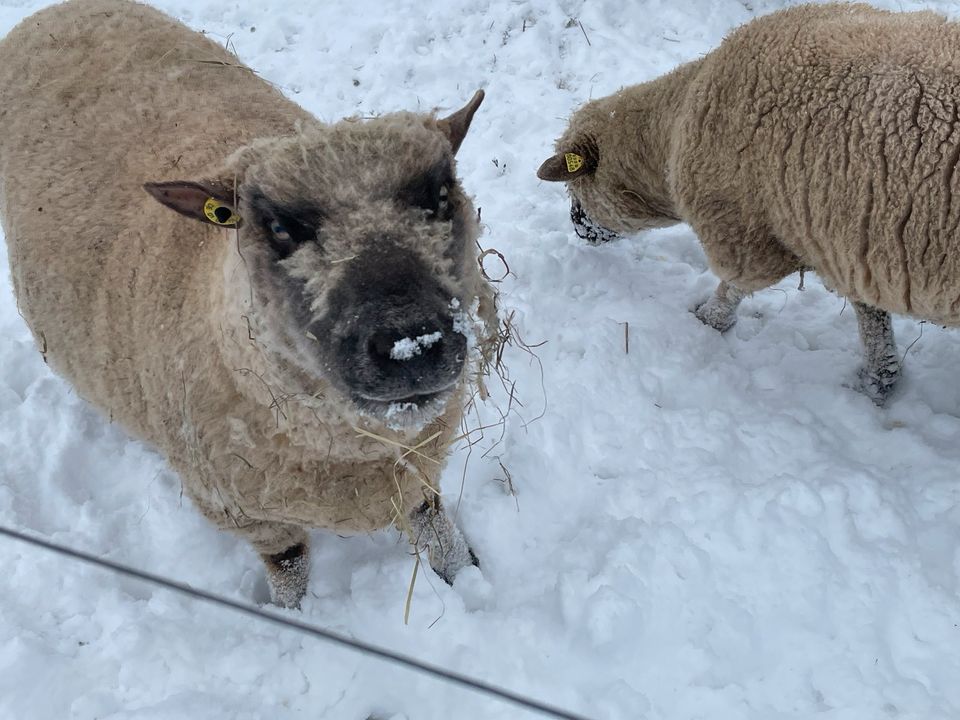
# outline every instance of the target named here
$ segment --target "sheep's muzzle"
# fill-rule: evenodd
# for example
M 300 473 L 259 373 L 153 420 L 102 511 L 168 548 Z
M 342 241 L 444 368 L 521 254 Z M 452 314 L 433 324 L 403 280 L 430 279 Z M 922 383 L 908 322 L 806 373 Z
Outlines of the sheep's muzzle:
M 395 425 L 406 426 L 431 420 L 442 412 L 461 379 L 467 354 L 466 337 L 455 330 L 451 302 L 453 298 L 430 272 L 425 263 L 412 252 L 382 247 L 356 259 L 340 284 L 333 306 L 335 347 L 332 359 L 332 370 L 351 399 L 361 412 Z
M 438 314 L 402 324 L 375 322 L 368 325 L 369 330 L 356 338 L 354 365 L 346 373 L 353 400 L 361 411 L 395 425 L 417 424 L 439 415 L 460 380 L 466 356 L 466 338 L 454 330 L 452 317 Z
M 571 198 L 570 217 L 577 235 L 591 244 L 597 245 L 621 238 L 619 234 L 593 221 L 582 207 L 579 201 L 575 198 Z

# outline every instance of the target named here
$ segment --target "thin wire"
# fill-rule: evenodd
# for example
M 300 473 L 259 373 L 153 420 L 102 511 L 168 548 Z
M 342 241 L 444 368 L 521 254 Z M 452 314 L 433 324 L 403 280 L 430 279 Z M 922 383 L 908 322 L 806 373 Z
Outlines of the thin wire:
M 576 714 L 521 695 L 517 693 L 432 664 L 426 663 L 409 656 L 345 636 L 326 629 L 265 611 L 256 606 L 244 603 L 210 592 L 193 588 L 176 581 L 105 559 L 0 525 L 0 535 L 51 551 L 58 554 L 177 592 L 191 597 L 235 610 L 354 650 L 461 686 L 540 713 L 564 720 L 591 720 L 585 716 Z

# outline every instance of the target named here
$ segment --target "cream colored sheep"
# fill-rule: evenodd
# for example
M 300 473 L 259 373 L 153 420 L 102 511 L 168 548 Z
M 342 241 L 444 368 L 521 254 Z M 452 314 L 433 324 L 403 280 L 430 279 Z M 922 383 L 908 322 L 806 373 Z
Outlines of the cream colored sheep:
M 592 240 L 682 221 L 689 223 L 700 238 L 712 269 L 722 279 L 715 295 L 697 310 L 698 318 L 721 331 L 731 326 L 742 295 L 770 286 L 798 269 L 813 268 L 830 288 L 854 302 L 865 352 L 863 388 L 881 403 L 900 372 L 888 313 L 901 313 L 947 325 L 960 325 L 960 50 L 960 25 L 932 13 L 890 13 L 862 5 L 800 5 L 753 21 L 733 32 L 715 51 L 660 78 L 589 103 L 575 113 L 553 156 L 538 171 L 541 179 L 567 181 L 572 198 L 571 214 L 580 234 Z
M 397 523 L 428 553 L 432 567 L 447 580 L 476 558 L 439 503 L 438 480 L 444 457 L 458 429 L 467 383 L 471 306 L 495 328 L 492 296 L 477 267 L 475 210 L 455 176 L 454 157 L 483 93 L 449 118 L 400 113 L 324 126 L 211 41 L 150 8 L 123 0 L 75 0 L 28 17 L 0 43 L 0 207 L 19 307 L 53 368 L 72 382 L 80 394 L 163 452 L 182 479 L 184 491 L 212 522 L 249 540 L 266 562 L 272 599 L 285 607 L 298 605 L 307 583 L 307 527 L 359 533 Z

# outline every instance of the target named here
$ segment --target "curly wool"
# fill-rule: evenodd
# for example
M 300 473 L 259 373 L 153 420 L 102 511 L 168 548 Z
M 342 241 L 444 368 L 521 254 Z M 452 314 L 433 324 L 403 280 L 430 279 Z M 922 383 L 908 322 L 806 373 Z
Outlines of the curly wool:
M 812 268 L 837 292 L 860 303 L 949 325 L 960 325 L 960 254 L 956 239 L 960 218 L 960 51 L 960 25 L 930 12 L 893 14 L 863 4 L 798 6 L 759 18 L 734 31 L 717 49 L 663 77 L 587 104 L 576 113 L 556 148 L 599 156 L 596 172 L 569 181 L 570 191 L 595 221 L 620 233 L 685 221 L 698 233 L 714 273 L 746 293 L 761 289 L 802 268 Z
M 323 381 L 297 373 L 270 344 L 268 332 L 254 322 L 269 323 L 269 307 L 257 319 L 243 311 L 250 299 L 247 269 L 233 232 L 184 218 L 150 199 L 141 187 L 145 180 L 210 176 L 211 170 L 228 167 L 240 172 L 266 159 L 276 142 L 292 144 L 299 163 L 298 139 L 341 133 L 340 125 L 324 126 L 261 79 L 220 46 L 147 6 L 121 0 L 75 0 L 36 13 L 0 42 L 0 206 L 15 288 L 23 315 L 56 371 L 71 381 L 82 396 L 163 452 L 183 479 L 183 488 L 202 512 L 220 527 L 240 533 L 265 557 L 306 542 L 305 526 L 353 532 L 384 528 L 435 495 L 442 461 L 459 427 L 465 382 L 438 418 L 418 431 L 394 431 L 360 415 Z M 490 290 L 476 269 L 467 279 L 470 297 L 480 297 L 480 314 L 493 338 L 497 317 Z M 389 125 L 414 124 L 433 139 L 426 151 L 444 147 L 435 118 L 398 113 L 383 120 Z M 349 166 L 349 158 L 335 158 L 333 173 Z M 402 446 L 418 448 L 401 462 Z

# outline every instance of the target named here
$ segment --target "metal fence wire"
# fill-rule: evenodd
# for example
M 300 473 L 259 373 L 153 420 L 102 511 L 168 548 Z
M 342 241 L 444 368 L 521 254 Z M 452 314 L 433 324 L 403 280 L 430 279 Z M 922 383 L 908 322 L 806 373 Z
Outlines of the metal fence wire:
M 256 618 L 384 661 L 438 679 L 546 716 L 566 720 L 592 720 L 587 717 L 460 673 L 314 625 L 276 614 L 252 604 L 242 602 L 204 590 L 191 587 L 183 583 L 103 558 L 10 528 L 0 525 L 0 535 L 52 552 L 67 558 L 161 587 L 186 596 L 248 615 Z

